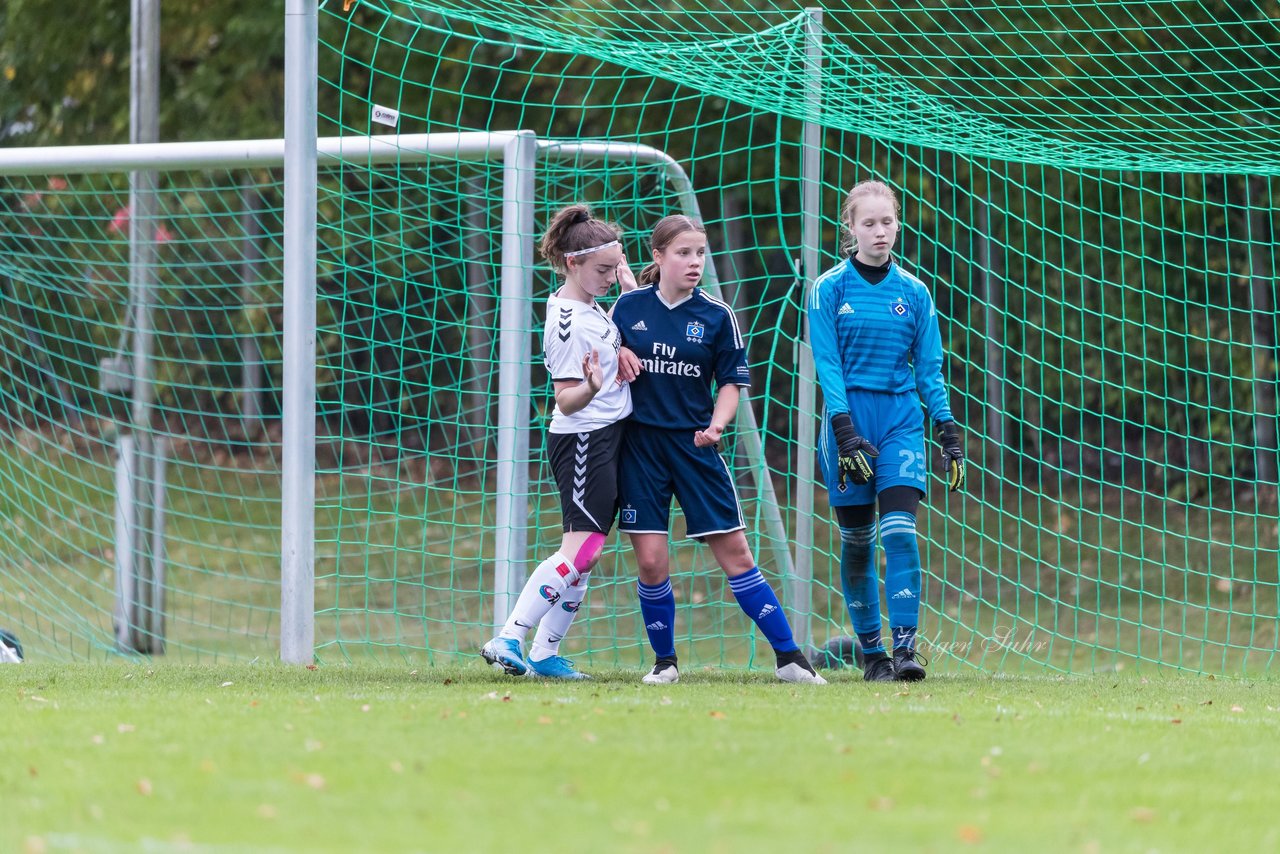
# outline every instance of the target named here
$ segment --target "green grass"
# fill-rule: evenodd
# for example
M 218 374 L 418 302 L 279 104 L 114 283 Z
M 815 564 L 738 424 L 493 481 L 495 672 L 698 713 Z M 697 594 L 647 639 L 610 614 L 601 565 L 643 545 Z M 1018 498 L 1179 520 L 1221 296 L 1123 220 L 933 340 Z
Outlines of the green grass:
M 0 670 L 0 851 L 244 850 L 745 852 L 749 851 L 1260 851 L 1280 847 L 1280 830 L 1272 819 L 1274 770 L 1280 763 L 1280 682 L 1134 675 L 1044 678 L 943 675 L 916 686 L 869 686 L 842 671 L 826 689 L 785 686 L 760 673 L 689 670 L 680 685 L 655 688 L 638 684 L 639 671 L 609 671 L 587 684 L 543 684 L 497 677 L 478 664 L 449 668 L 282 667 L 278 665 L 178 666 L 23 665 Z

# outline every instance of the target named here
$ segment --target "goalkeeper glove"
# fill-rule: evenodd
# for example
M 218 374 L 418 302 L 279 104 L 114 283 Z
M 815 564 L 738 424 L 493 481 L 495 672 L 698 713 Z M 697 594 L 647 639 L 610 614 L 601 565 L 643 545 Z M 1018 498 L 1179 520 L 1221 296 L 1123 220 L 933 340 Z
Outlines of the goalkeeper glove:
M 879 450 L 858 432 L 848 413 L 838 413 L 830 418 L 838 450 L 837 464 L 840 482 L 843 486 L 847 479 L 858 485 L 869 483 L 874 475 L 874 470 L 867 458 L 879 457 Z
M 936 425 L 936 436 L 941 446 L 941 466 L 943 475 L 947 481 L 950 492 L 957 492 L 964 488 L 966 471 L 964 452 L 956 421 L 949 421 Z

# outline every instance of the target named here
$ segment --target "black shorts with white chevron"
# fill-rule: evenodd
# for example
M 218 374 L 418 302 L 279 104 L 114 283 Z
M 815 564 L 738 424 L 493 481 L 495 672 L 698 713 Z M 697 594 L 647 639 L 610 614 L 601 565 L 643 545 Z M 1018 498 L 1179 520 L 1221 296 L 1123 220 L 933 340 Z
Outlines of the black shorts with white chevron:
M 618 458 L 624 424 L 618 422 L 594 431 L 568 434 L 547 434 L 547 457 L 560 493 L 564 531 L 609 532 L 616 518 L 618 489 Z

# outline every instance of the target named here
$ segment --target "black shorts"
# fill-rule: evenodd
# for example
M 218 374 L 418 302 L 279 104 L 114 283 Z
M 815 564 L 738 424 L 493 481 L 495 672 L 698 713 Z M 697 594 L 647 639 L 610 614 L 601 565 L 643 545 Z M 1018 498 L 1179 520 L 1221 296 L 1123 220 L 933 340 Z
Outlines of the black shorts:
M 618 464 L 623 424 L 618 422 L 594 431 L 570 434 L 547 434 L 547 455 L 561 498 L 564 532 L 596 532 L 607 534 L 613 526 L 618 506 Z

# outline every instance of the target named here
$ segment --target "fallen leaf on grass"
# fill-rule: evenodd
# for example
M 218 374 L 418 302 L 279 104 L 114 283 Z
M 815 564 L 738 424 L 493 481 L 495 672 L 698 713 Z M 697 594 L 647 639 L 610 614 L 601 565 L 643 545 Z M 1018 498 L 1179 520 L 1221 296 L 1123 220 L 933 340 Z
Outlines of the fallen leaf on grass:
M 548 725 L 553 723 L 552 717 L 544 716 L 538 716 L 537 723 L 541 725 Z
M 275 806 L 268 804 L 262 804 L 257 809 L 257 815 L 262 818 L 267 819 L 273 819 L 277 817 L 278 812 Z
M 308 671 L 314 671 L 318 670 L 318 666 L 314 664 L 309 664 L 305 666 Z
M 117 729 L 118 733 L 134 732 L 136 728 L 133 724 L 122 723 L 118 724 Z
M 597 736 L 589 732 L 583 733 L 583 738 L 586 742 L 591 743 L 597 742 Z
M 880 812 L 885 812 L 893 809 L 894 805 L 894 801 L 890 798 L 886 796 L 880 796 L 869 800 L 868 805 L 869 809 Z
M 136 788 L 140 795 L 147 796 L 153 795 L 153 787 L 151 781 L 146 778 L 142 778 L 137 781 Z
M 1239 713 L 1244 712 L 1244 707 L 1237 705 L 1233 705 L 1230 710 L 1233 713 Z
M 33 836 L 28 836 L 24 841 L 24 854 L 44 854 L 47 850 L 47 846 L 43 837 Z
M 725 713 L 718 711 L 714 710 L 710 712 L 710 717 L 714 719 L 724 719 L 727 717 Z
M 326 784 L 325 778 L 321 775 L 317 773 L 307 774 L 304 781 L 306 785 L 316 790 L 319 790 L 324 788 Z
M 1136 822 L 1143 823 L 1150 823 L 1156 819 L 1156 811 L 1149 807 L 1137 807 L 1129 812 L 1130 819 Z
M 230 681 L 226 681 L 226 682 L 221 683 L 220 687 L 224 688 L 232 686 L 234 683 Z
M 1176 718 L 1171 720 L 1171 724 L 1177 725 L 1182 723 L 1181 719 Z
M 972 825 L 961 825 L 957 830 L 957 838 L 962 842 L 969 844 L 976 844 L 982 841 L 983 836 L 980 828 Z

